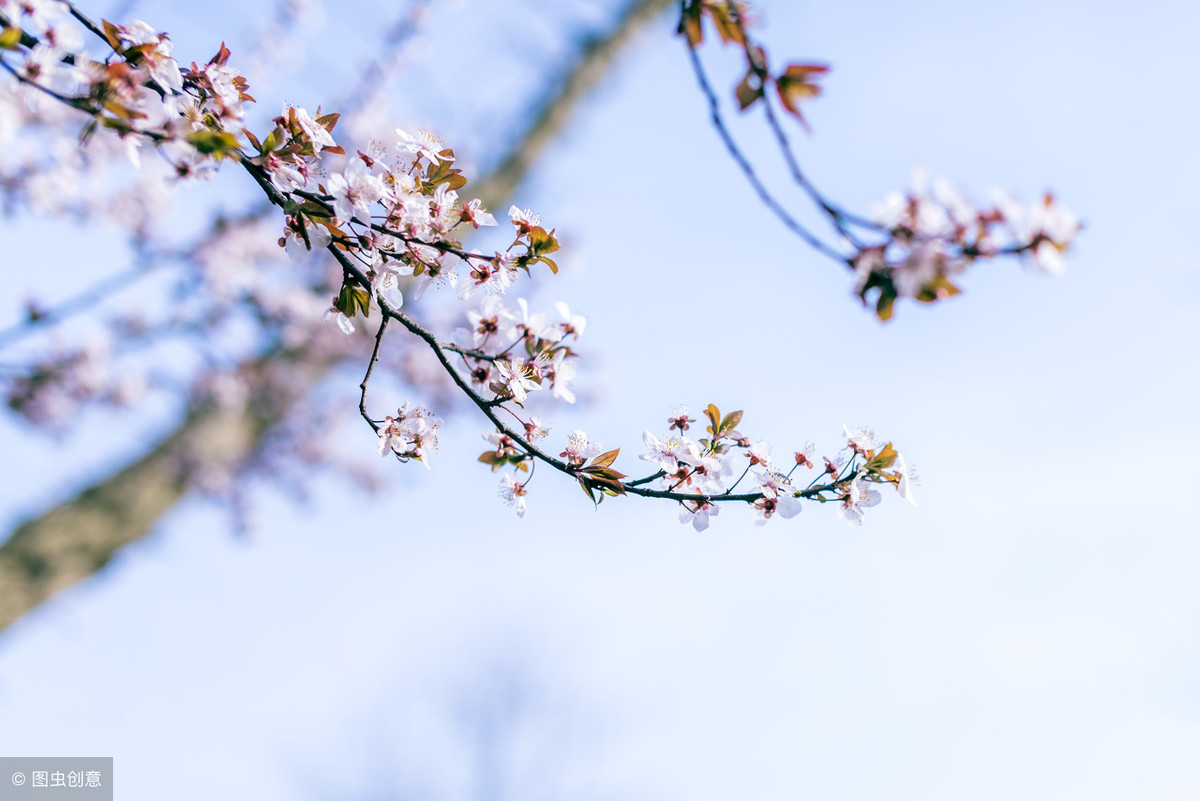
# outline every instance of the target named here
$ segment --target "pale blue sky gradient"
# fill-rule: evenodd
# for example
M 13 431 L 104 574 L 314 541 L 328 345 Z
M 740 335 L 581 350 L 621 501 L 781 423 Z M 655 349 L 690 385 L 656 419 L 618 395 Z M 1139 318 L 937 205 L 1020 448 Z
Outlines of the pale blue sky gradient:
M 1192 232 L 1200 170 L 1195 149 L 1198 11 L 1185 3 L 1019 2 L 1001 6 L 934 2 L 763 3 L 764 34 L 775 57 L 829 61 L 826 96 L 811 106 L 812 137 L 794 136 L 810 175 L 844 205 L 860 209 L 906 183 L 917 163 L 982 197 L 995 184 L 1031 201 L 1049 187 L 1086 222 L 1064 276 L 1050 279 L 1010 262 L 976 268 L 961 298 L 930 308 L 902 302 L 892 324 L 881 326 L 852 299 L 850 275 L 808 251 L 764 212 L 720 146 L 666 17 L 602 86 L 519 194 L 562 234 L 564 274 L 535 292 L 543 307 L 560 298 L 590 318 L 581 377 L 597 400 L 549 420 L 559 438 L 579 426 L 630 462 L 674 403 L 746 410 L 742 429 L 787 448 L 837 449 L 842 425 L 871 424 L 897 443 L 922 474 L 916 510 L 890 494 L 852 531 L 824 507 L 756 529 L 747 510 L 727 507 L 704 535 L 679 525 L 670 506 L 631 499 L 592 510 L 574 485 L 545 473 L 533 483 L 528 516 L 519 521 L 495 499 L 496 477 L 474 462 L 485 426 L 465 414 L 454 419 L 432 470 L 395 468 L 382 495 L 364 500 L 331 481 L 304 507 L 275 492 L 256 492 L 261 529 L 249 542 L 232 536 L 228 516 L 201 500 L 186 501 L 97 580 L 63 594 L 0 637 L 0 753 L 114 755 L 120 798 L 732 799 L 1191 799 L 1200 794 L 1200 601 L 1189 461 L 1197 449 L 1197 265 Z M 9 458 L 3 512 L 14 517 L 96 473 L 131 446 L 100 430 L 51 444 L 7 421 L 2 434 Z M 462 67 L 465 58 L 436 55 L 436 27 L 464 19 L 475 50 L 502 26 L 496 6 L 468 0 L 431 21 L 433 56 Z M 179 56 L 203 60 L 211 37 L 190 33 L 183 12 L 141 12 L 174 35 Z M 371 432 L 354 421 L 358 381 L 346 382 L 346 450 L 373 459 Z M 477 116 L 448 114 L 439 134 L 487 143 Z M 438 123 L 421 86 L 398 122 Z M 735 126 L 750 152 L 770 145 L 759 118 Z M 317 103 L 280 86 L 263 105 Z M 708 50 L 722 92 L 736 80 Z

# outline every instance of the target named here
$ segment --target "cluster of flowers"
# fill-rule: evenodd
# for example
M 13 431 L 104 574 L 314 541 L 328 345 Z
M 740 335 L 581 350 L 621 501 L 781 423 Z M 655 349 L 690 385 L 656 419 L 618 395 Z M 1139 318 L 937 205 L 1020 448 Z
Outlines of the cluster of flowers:
M 883 320 L 891 319 L 896 298 L 907 297 L 929 304 L 961 293 L 954 278 L 979 260 L 1008 256 L 1029 257 L 1043 272 L 1058 273 L 1064 268 L 1063 254 L 1081 228 L 1076 216 L 1048 194 L 1029 209 L 998 192 L 991 207 L 978 207 L 944 179 L 935 180 L 930 191 L 923 172 L 919 170 L 911 192 L 891 194 L 864 219 L 835 206 L 805 177 L 772 108 L 771 86 L 781 107 L 808 131 L 800 104 L 819 96 L 822 88 L 814 82 L 828 72 L 826 64 L 796 63 L 772 72 L 766 50 L 747 33 L 752 21 L 746 4 L 735 0 L 685 0 L 678 29 L 692 51 L 693 63 L 703 88 L 710 94 L 715 122 L 744 172 L 772 210 L 819 252 L 850 265 L 856 276 L 855 294 Z M 704 39 L 705 19 L 714 28 L 722 43 L 743 50 L 747 71 L 734 93 L 742 112 L 756 105 L 763 109 L 793 179 L 831 221 L 839 239 L 828 243 L 798 224 L 761 183 L 722 122 L 716 102 L 695 51 Z
M 208 64 L 181 70 L 172 55 L 170 39 L 139 20 L 125 26 L 104 22 L 106 41 L 123 59 L 104 64 L 75 56 L 82 43 L 77 29 L 68 21 L 68 5 L 55 0 L 32 7 L 27 20 L 47 37 L 33 45 L 20 72 L 27 81 L 95 112 L 93 122 L 122 133 L 132 156 L 146 139 L 156 141 L 183 178 L 209 173 L 223 157 L 239 158 L 261 171 L 290 208 L 281 245 L 295 262 L 335 242 L 360 263 L 371 280 L 369 294 L 349 275 L 325 315 L 347 333 L 354 332 L 353 317 L 370 315 L 372 300 L 396 309 L 402 306 L 401 277 L 407 277 L 413 296 L 419 298 L 430 285 L 454 285 L 461 300 L 478 292 L 503 294 L 520 272 L 542 262 L 557 273 L 551 254 L 560 249 L 553 232 L 542 228 L 537 214 L 514 207 L 509 211 L 518 236 L 506 250 L 489 254 L 463 252 L 454 232 L 461 227 L 495 226 L 496 220 L 477 199 L 460 203 L 456 190 L 466 185 L 452 151 L 424 130 L 413 135 L 399 128 L 392 153 L 376 146 L 374 156 L 358 152 L 341 171 L 328 173 L 321 156 L 346 153 L 331 136 L 340 116 L 287 106 L 267 136 L 261 139 L 242 126 L 245 102 L 251 101 L 245 79 L 228 66 L 229 52 L 224 46 Z M 497 373 L 496 388 L 521 402 L 548 377 L 554 397 L 574 401 L 568 382 L 576 370 L 572 351 L 560 342 L 569 334 L 577 338 L 587 323 L 568 312 L 562 335 L 552 345 L 544 314 L 531 314 L 521 300 L 522 337 L 529 357 L 499 358 L 521 339 L 483 359 L 473 356 L 472 380 L 487 386 Z M 495 335 L 469 344 L 481 354 L 509 333 L 502 322 Z M 489 317 L 516 320 L 515 312 L 487 307 Z M 54 21 L 71 35 L 55 33 Z
M 95 336 L 77 348 L 55 353 L 47 363 L 12 380 L 5 395 L 5 402 L 10 409 L 37 426 L 60 427 L 70 422 L 81 403 L 99 398 L 115 405 L 121 405 L 137 398 L 145 391 L 145 385 L 140 375 L 129 373 L 118 373 L 112 369 L 113 358 L 111 342 L 105 336 Z
M 915 172 L 912 188 L 907 193 L 893 192 L 871 209 L 870 216 L 890 237 L 885 243 L 860 247 L 851 260 L 857 278 L 856 293 L 866 305 L 868 292 L 877 292 L 874 302 L 878 316 L 887 320 L 896 297 L 910 297 L 922 302 L 934 302 L 960 293 L 954 278 L 980 259 L 1012 254 L 1028 256 L 1039 270 L 1056 275 L 1064 269 L 1063 254 L 1082 227 L 1073 213 L 1048 195 L 1027 209 L 997 189 L 992 206 L 975 206 L 965 195 L 942 177 L 929 181 L 923 169 Z
M 818 465 L 811 442 L 801 451 L 792 453 L 786 470 L 772 461 L 772 447 L 764 440 L 753 441 L 736 429 L 743 416 L 739 410 L 723 417 L 712 404 L 705 409 L 707 438 L 693 439 L 685 435 L 695 420 L 682 405 L 668 413 L 668 432 L 660 438 L 647 429 L 642 437 L 647 450 L 638 457 L 658 469 L 646 478 L 631 480 L 612 468 L 620 449 L 606 451 L 579 429 L 571 433 L 560 456 L 595 503 L 607 496 L 635 493 L 676 500 L 680 504 L 679 519 L 700 531 L 707 529 L 722 501 L 740 501 L 750 504 L 755 525 L 763 525 L 773 517 L 792 518 L 802 510 L 801 499 L 836 504 L 839 517 L 852 527 L 862 525 L 865 509 L 880 502 L 880 495 L 871 484 L 892 484 L 903 498 L 917 505 L 911 488 L 917 476 L 890 442 L 881 441 L 871 428 L 843 429 L 847 447 L 835 458 L 824 457 Z M 525 472 L 533 458 L 509 435 L 497 431 L 484 437 L 492 447 L 478 458 L 496 471 L 508 465 Z M 501 476 L 499 496 L 521 516 L 526 513 L 529 479 L 521 481 L 508 471 Z M 749 478 L 750 491 L 734 496 L 737 486 Z M 532 419 L 525 430 L 537 428 L 539 437 L 549 433 Z M 658 490 L 639 490 L 647 485 L 657 485 Z
M 183 67 L 173 58 L 171 40 L 144 22 L 85 24 L 111 52 L 106 57 L 90 58 L 84 46 L 83 24 L 73 16 L 71 6 L 59 0 L 0 0 L 0 63 L 17 81 L 6 82 L 0 110 L 0 141 L 6 156 L 18 153 L 0 172 L 6 192 L 20 186 L 30 206 L 39 211 L 65 211 L 86 219 L 94 211 L 129 228 L 138 247 L 148 241 L 149 208 L 162 210 L 165 185 L 160 171 L 139 170 L 147 179 L 108 195 L 97 189 L 109 175 L 100 172 L 112 156 L 127 155 L 134 167 L 142 167 L 141 150 L 148 142 L 162 155 L 176 179 L 206 177 L 245 140 L 241 128 L 249 98 L 245 80 L 228 65 L 229 51 L 223 47 L 207 65 Z M 116 357 L 192 329 L 173 308 L 158 323 L 144 318 L 139 310 L 111 321 L 107 329 L 78 347 L 55 346 L 31 365 L 27 372 L 5 382 L 6 404 L 31 422 L 59 427 L 69 423 L 78 408 L 88 403 L 124 404 L 156 381 L 169 382 L 178 376 L 152 375 Z M 223 235 L 189 251 L 189 261 L 206 273 L 208 264 L 220 265 L 227 275 L 230 265 L 254 260 L 243 246 L 231 254 L 229 245 L 251 241 L 248 225 L 222 225 Z M 263 315 L 287 318 L 311 312 L 302 288 L 293 285 L 261 292 Z M 42 164 L 3 121 L 16 109 L 20 134 L 34 138 L 52 157 Z M 26 319 L 34 325 L 43 319 L 44 309 L 31 300 Z M 84 116 L 83 139 L 63 135 L 62 129 L 79 130 L 81 111 Z M 242 269 L 238 275 L 244 281 L 253 271 Z
M 378 428 L 379 450 L 381 457 L 391 453 L 404 463 L 413 458 L 420 461 L 429 469 L 430 465 L 427 457 L 430 451 L 436 451 L 438 443 L 438 430 L 444 422 L 423 406 L 412 406 L 406 402 L 397 412 L 395 416 L 387 416 Z
M 414 136 L 399 128 L 391 149 L 375 144 L 372 156 L 359 150 L 340 171 L 330 173 L 323 183 L 314 179 L 324 172 L 318 161 L 321 153 L 343 153 L 332 137 L 338 114 L 310 116 L 305 109 L 287 108 L 265 140 L 249 137 L 258 154 L 247 161 L 262 172 L 290 210 L 281 244 L 294 260 L 304 260 L 309 252 L 337 244 L 371 280 L 369 292 L 350 274 L 325 315 L 347 333 L 354 332 L 353 320 L 359 313 L 369 317 L 372 300 L 395 310 L 403 306 L 402 279 L 409 285 L 412 296 L 419 299 L 430 286 L 454 286 L 458 299 L 467 300 L 478 292 L 489 295 L 503 294 L 523 271 L 528 275 L 535 264 L 544 263 L 554 272 L 559 268 L 550 255 L 560 248 L 554 233 L 542 227 L 538 215 L 512 207 L 509 212 L 517 235 L 507 249 L 489 254 L 464 251 L 456 233 L 498 224 L 478 199 L 461 202 L 457 192 L 467 181 L 453 165 L 455 153 L 426 131 Z
M 474 385 L 486 387 L 498 397 L 507 397 L 523 407 L 530 393 L 549 385 L 552 397 L 573 404 L 577 398 L 570 385 L 576 374 L 578 365 L 576 354 L 567 342 L 575 342 L 586 328 L 586 317 L 572 313 L 566 303 L 560 301 L 554 305 L 562 321 L 554 323 L 542 312 L 531 313 L 525 298 L 518 299 L 516 307 L 506 306 L 498 296 L 488 296 L 476 310 L 467 313 L 470 328 L 458 328 L 453 336 Z
M 343 268 L 343 283 L 326 314 L 349 334 L 356 316 L 378 308 L 386 318 L 377 335 L 373 366 L 388 319 L 396 319 L 431 346 L 461 388 L 497 427 L 481 460 L 497 471 L 507 464 L 528 473 L 538 461 L 573 477 L 596 504 L 609 496 L 633 494 L 679 502 L 681 520 L 703 531 L 721 501 L 749 503 L 757 523 L 799 513 L 801 499 L 838 503 L 840 516 L 855 526 L 880 496 L 869 485 L 888 482 L 911 501 L 911 474 L 899 452 L 867 430 L 847 431 L 847 453 L 816 466 L 811 447 L 794 454 L 786 472 L 771 462 L 771 447 L 740 434 L 741 411 L 722 416 L 715 406 L 705 408 L 708 437 L 694 440 L 685 435 L 694 421 L 683 408 L 672 413 L 664 438 L 645 431 L 643 459 L 658 469 L 649 476 L 631 480 L 613 467 L 620 449 L 605 452 L 582 431 L 572 432 L 557 460 L 533 444 L 549 433 L 536 417 L 524 418 L 508 404 L 524 408 L 530 393 L 549 386 L 552 397 L 572 403 L 577 359 L 572 347 L 588 323 L 560 302 L 555 324 L 520 300 L 514 309 L 499 300 L 521 274 L 544 262 L 556 274 L 557 238 L 531 210 L 509 209 L 516 236 L 506 249 L 488 254 L 464 250 L 454 233 L 496 224 L 478 200 L 460 202 L 457 191 L 467 184 L 450 149 L 426 132 L 413 136 L 398 128 L 393 146 L 351 156 L 341 170 L 328 170 L 324 154 L 346 155 L 331 136 L 339 116 L 287 106 L 261 140 L 242 125 L 243 103 L 251 101 L 244 79 L 227 66 L 229 52 L 224 46 L 207 65 L 181 69 L 171 56 L 170 39 L 144 24 L 90 26 L 121 57 L 97 63 L 56 48 L 60 38 L 49 21 L 65 14 L 62 2 L 25 0 L 18 9 L 44 41 L 2 20 L 4 48 L 28 51 L 17 78 L 92 116 L 89 127 L 105 126 L 133 143 L 153 141 L 183 178 L 206 173 L 225 159 L 238 160 L 287 216 L 281 246 L 299 261 L 314 249 L 328 248 Z M 377 434 L 380 454 L 428 464 L 442 421 L 422 406 L 405 405 L 379 422 L 364 411 L 370 368 L 363 382 L 362 412 Z M 453 285 L 460 300 L 486 295 L 452 345 L 442 343 L 401 312 L 403 284 L 418 296 L 432 285 Z M 524 514 L 528 481 L 504 474 L 500 495 Z M 512 415 L 524 429 L 522 434 L 498 421 L 497 409 Z M 464 360 L 466 378 L 444 360 L 448 350 Z M 795 474 L 810 469 L 816 476 L 802 487 Z M 747 476 L 751 491 L 734 494 Z M 12 14 L 6 0 L 0 0 L 0 9 Z
M 124 26 L 107 22 L 97 31 L 120 58 L 97 61 L 85 56 L 81 34 L 68 4 L 57 0 L 1 0 L 0 5 L 0 49 L 23 55 L 23 62 L 9 70 L 21 80 L 92 117 L 83 135 L 86 140 L 99 126 L 120 134 L 133 164 L 140 164 L 139 148 L 147 141 L 154 142 L 182 178 L 210 176 L 221 159 L 236 153 L 242 142 L 245 103 L 251 101 L 245 79 L 227 64 L 230 53 L 224 46 L 207 64 L 183 69 L 173 57 L 171 39 L 140 20 Z

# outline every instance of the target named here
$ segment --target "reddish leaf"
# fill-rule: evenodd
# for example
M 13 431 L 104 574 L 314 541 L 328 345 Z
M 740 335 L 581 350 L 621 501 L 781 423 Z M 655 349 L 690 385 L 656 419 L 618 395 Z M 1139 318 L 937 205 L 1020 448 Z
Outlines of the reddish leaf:
M 808 130 L 808 125 L 798 107 L 801 102 L 819 96 L 822 88 L 811 81 L 829 71 L 829 67 L 824 65 L 794 64 L 789 66 L 775 80 L 776 89 L 782 105 Z
M 262 144 L 252 132 L 247 129 L 243 128 L 242 132 L 256 149 L 261 153 L 264 152 Z
M 222 66 L 226 64 L 231 54 L 231 52 L 226 46 L 223 41 L 218 52 L 208 63 Z
M 611 495 L 625 495 L 625 489 L 618 479 L 601 476 L 589 476 L 580 477 L 580 482 L 584 484 L 589 491 L 589 496 L 591 488 L 598 488 Z
M 106 38 L 111 48 L 119 52 L 120 48 L 120 39 L 118 30 L 116 25 L 106 20 L 101 20 Z
M 591 462 L 591 466 L 607 467 L 612 465 L 619 453 L 620 449 L 618 448 L 596 456 Z
M 614 480 L 624 478 L 626 475 L 609 467 L 599 466 L 587 466 L 579 469 L 579 472 L 587 474 L 597 479 Z
M 687 39 L 689 47 L 694 48 L 703 42 L 702 14 L 703 9 L 701 0 L 693 0 L 684 7 L 677 31 Z
M 704 11 L 707 11 L 715 26 L 718 34 L 725 44 L 734 43 L 745 46 L 745 34 L 740 22 L 740 18 L 736 19 L 732 11 L 732 3 L 722 5 L 705 5 Z
M 761 77 L 755 69 L 750 69 L 736 88 L 735 93 L 740 109 L 744 111 L 763 96 L 763 85 Z

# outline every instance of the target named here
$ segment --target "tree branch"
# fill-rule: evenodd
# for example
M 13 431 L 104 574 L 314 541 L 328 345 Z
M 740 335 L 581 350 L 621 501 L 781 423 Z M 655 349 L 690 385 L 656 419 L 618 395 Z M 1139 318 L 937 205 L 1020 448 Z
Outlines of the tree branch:
M 205 406 L 188 415 L 176 430 L 142 458 L 49 511 L 20 525 L 0 547 L 0 631 L 55 593 L 103 569 L 119 549 L 146 536 L 158 519 L 187 493 L 192 478 L 174 467 L 188 461 L 188 454 L 211 443 L 224 443 L 204 455 L 217 469 L 229 469 L 261 446 L 265 434 L 287 414 L 288 405 L 270 409 L 266 417 L 249 406 L 234 411 Z M 571 114 L 642 27 L 671 5 L 670 0 L 637 0 L 629 5 L 617 25 L 603 37 L 586 40 L 563 81 L 540 100 L 529 124 L 492 173 L 474 184 L 487 207 L 498 208 L 525 176 L 548 143 L 563 129 Z M 255 370 L 266 370 L 273 353 L 249 366 Z M 311 371 L 310 382 L 317 380 L 329 365 L 321 364 Z

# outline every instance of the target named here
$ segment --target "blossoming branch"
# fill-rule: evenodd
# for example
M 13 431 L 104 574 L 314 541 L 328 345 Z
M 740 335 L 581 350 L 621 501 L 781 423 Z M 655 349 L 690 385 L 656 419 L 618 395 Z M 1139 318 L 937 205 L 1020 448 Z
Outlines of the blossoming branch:
M 245 104 L 253 102 L 246 79 L 230 66 L 231 52 L 223 45 L 207 64 L 182 67 L 173 59 L 170 39 L 143 22 L 96 24 L 67 2 L 0 0 L 0 64 L 19 84 L 84 114 L 83 141 L 102 131 L 118 137 L 135 163 L 148 145 L 169 162 L 180 181 L 206 177 L 225 162 L 238 163 L 285 216 L 281 246 L 296 262 L 323 248 L 342 268 L 342 284 L 324 315 L 346 333 L 378 312 L 375 346 L 361 385 L 360 414 L 376 433 L 381 454 L 429 465 L 442 421 L 425 407 L 406 404 L 380 419 L 368 410 L 368 388 L 390 322 L 398 324 L 426 344 L 453 383 L 495 427 L 479 460 L 501 471 L 500 497 L 524 515 L 533 471 L 538 464 L 573 478 L 595 503 L 612 496 L 637 495 L 676 502 L 681 519 L 702 530 L 725 502 L 748 505 L 756 522 L 798 514 L 804 501 L 836 504 L 840 516 L 854 526 L 880 497 L 871 485 L 888 483 L 911 502 L 913 474 L 893 445 L 864 429 L 843 429 L 847 444 L 840 454 L 817 458 L 811 445 L 773 461 L 771 447 L 740 432 L 742 414 L 705 407 L 705 438 L 686 434 L 697 421 L 681 408 L 668 415 L 666 433 L 643 432 L 648 475 L 633 479 L 615 467 L 621 449 L 605 450 L 581 431 L 571 432 L 556 457 L 543 422 L 525 410 L 531 394 L 548 389 L 552 399 L 570 403 L 580 358 L 574 347 L 587 321 L 559 303 L 557 323 L 520 300 L 515 306 L 503 302 L 510 288 L 542 267 L 556 274 L 557 237 L 531 210 L 509 209 L 514 238 L 506 249 L 487 253 L 463 249 L 462 234 L 497 222 L 478 200 L 459 199 L 468 181 L 455 166 L 455 152 L 430 134 L 396 129 L 394 141 L 349 155 L 333 138 L 339 115 L 286 105 L 269 130 L 257 134 L 245 127 Z M 851 224 L 889 233 L 888 243 L 863 246 L 848 261 L 859 276 L 859 295 L 880 288 L 877 314 L 890 315 L 890 299 L 907 293 L 923 301 L 947 295 L 945 280 L 962 260 L 1000 253 L 984 243 L 993 225 L 1010 219 L 993 213 L 969 215 L 942 191 L 931 203 L 915 195 L 884 214 L 890 222 L 866 224 L 821 201 L 846 239 Z M 749 43 L 740 6 L 708 2 L 683 4 L 683 29 L 695 51 L 701 16 L 716 20 L 723 38 L 743 44 L 751 67 L 737 95 L 744 109 L 765 96 L 764 87 L 773 83 L 785 108 L 799 118 L 798 101 L 816 94 L 807 80 L 824 70 L 795 64 L 772 78 L 763 52 Z M 431 289 L 454 292 L 459 300 L 475 302 L 463 327 L 445 340 L 402 311 L 405 292 L 417 297 Z M 1047 242 L 1060 252 L 1072 220 L 1047 203 L 1039 232 L 1008 252 L 1038 254 Z M 76 23 L 103 41 L 112 53 L 101 62 L 86 58 Z

